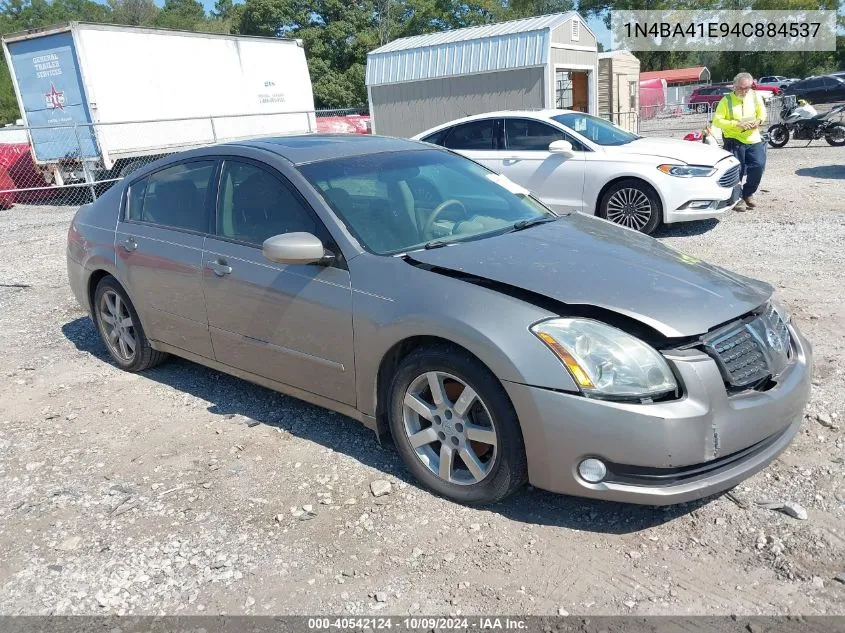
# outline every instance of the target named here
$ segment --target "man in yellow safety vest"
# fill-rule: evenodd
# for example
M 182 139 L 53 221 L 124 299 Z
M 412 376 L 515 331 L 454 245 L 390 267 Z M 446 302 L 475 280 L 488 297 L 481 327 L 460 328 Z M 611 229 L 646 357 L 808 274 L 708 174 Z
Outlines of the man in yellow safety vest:
M 757 207 L 753 195 L 758 188 L 764 172 L 766 160 L 766 148 L 761 136 L 760 128 L 767 118 L 766 108 L 760 95 L 752 89 L 753 79 L 749 73 L 742 72 L 735 76 L 733 83 L 733 92 L 726 94 L 719 102 L 714 112 L 713 123 L 723 131 L 724 149 L 734 154 L 741 164 L 741 182 L 744 177 L 746 182 L 742 185 L 742 199 L 734 208 L 737 212 Z

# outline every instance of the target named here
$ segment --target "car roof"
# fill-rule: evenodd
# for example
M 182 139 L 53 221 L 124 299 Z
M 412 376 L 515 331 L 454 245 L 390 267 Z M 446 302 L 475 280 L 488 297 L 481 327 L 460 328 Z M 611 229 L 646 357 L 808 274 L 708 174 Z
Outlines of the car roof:
M 430 146 L 411 140 L 384 136 L 351 134 L 302 134 L 296 135 L 263 138 L 232 142 L 224 144 L 220 147 L 232 146 L 251 147 L 274 153 L 297 165 L 322 161 L 330 159 L 343 158 L 387 152 L 427 149 L 431 149 Z
M 494 118 L 515 117 L 520 117 L 531 118 L 541 120 L 547 120 L 557 115 L 570 113 L 579 114 L 588 114 L 582 112 L 565 109 L 533 109 L 529 110 L 504 110 L 487 112 L 456 119 L 440 124 L 422 132 L 417 136 L 425 136 L 436 132 L 442 129 L 455 126 L 463 123 Z

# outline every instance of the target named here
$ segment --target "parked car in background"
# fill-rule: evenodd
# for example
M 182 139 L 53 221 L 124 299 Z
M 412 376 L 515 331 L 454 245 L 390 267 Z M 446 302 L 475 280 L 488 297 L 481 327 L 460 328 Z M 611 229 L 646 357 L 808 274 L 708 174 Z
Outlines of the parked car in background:
M 756 83 L 760 86 L 772 86 L 781 89 L 798 79 L 793 79 L 782 76 L 774 75 L 772 76 L 764 76 L 759 78 Z
M 716 217 L 730 210 L 739 198 L 740 164 L 729 152 L 703 144 L 697 145 L 675 139 L 645 138 L 619 128 L 606 120 L 580 112 L 561 110 L 508 111 L 478 115 L 447 123 L 420 134 L 414 138 L 451 149 L 480 163 L 528 189 L 556 211 L 580 211 L 597 215 L 610 221 L 649 234 L 661 224 Z
M 812 377 L 811 348 L 774 296 L 772 287 L 682 254 L 650 238 L 579 213 L 556 215 L 509 180 L 453 153 L 423 143 L 367 135 L 301 136 L 228 143 L 174 155 L 137 171 L 76 214 L 68 232 L 67 265 L 72 293 L 89 310 L 112 361 L 127 372 L 148 369 L 171 353 L 347 415 L 391 437 L 408 470 L 427 488 L 456 502 L 483 504 L 499 501 L 528 483 L 557 493 L 660 506 L 700 499 L 731 487 L 767 466 L 788 446 L 800 428 Z
M 840 101 L 845 101 L 845 79 L 832 75 L 824 75 L 811 77 L 787 86 L 784 90 L 784 94 L 789 95 L 794 95 L 799 98 L 804 99 L 813 104 L 817 104 L 832 103 Z
M 767 102 L 773 96 L 780 94 L 782 91 L 781 87 L 766 84 L 762 84 L 755 81 L 752 85 L 752 89 L 760 93 L 764 98 Z M 732 88 L 730 84 L 727 85 Z
M 702 86 L 694 89 L 692 93 L 688 96 L 687 104 L 689 108 L 698 112 L 708 112 L 713 110 L 724 95 L 731 91 L 732 87 L 727 84 L 715 84 L 717 85 Z

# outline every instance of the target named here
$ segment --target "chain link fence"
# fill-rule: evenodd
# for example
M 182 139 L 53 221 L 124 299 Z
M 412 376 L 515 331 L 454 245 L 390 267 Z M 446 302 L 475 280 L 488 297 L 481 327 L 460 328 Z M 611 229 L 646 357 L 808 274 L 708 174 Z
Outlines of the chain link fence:
M 367 134 L 371 132 L 366 107 L 344 109 L 158 120 L 87 124 L 69 124 L 33 127 L 9 126 L 0 128 L 0 209 L 7 209 L 14 205 L 80 206 L 95 199 L 115 183 L 149 163 L 176 152 L 240 139 L 308 132 L 323 132 Z
M 671 104 L 656 106 L 642 106 L 639 111 L 611 112 L 600 113 L 600 116 L 609 120 L 623 128 L 645 136 L 660 136 L 680 138 L 691 132 L 700 132 L 711 125 L 715 108 L 718 102 L 713 103 Z M 782 96 L 775 96 L 766 102 L 767 120 L 765 128 L 781 121 Z

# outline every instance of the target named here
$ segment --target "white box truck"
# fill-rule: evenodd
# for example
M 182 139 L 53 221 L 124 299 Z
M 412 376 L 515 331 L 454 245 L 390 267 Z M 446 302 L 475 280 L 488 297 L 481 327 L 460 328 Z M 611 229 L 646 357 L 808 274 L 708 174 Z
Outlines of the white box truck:
M 313 131 L 316 126 L 312 88 L 301 40 L 210 34 L 124 26 L 73 22 L 60 26 L 5 35 L 2 44 L 35 161 L 49 183 L 87 182 L 122 177 L 153 157 L 184 149 L 243 138 Z

